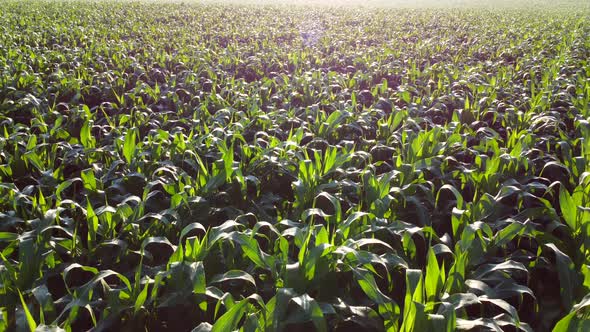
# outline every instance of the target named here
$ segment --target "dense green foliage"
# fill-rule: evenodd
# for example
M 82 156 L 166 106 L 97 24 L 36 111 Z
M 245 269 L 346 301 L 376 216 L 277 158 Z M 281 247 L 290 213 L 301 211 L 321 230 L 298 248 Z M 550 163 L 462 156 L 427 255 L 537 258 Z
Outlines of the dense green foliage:
M 590 112 L 590 10 L 568 8 L 428 10 L 232 6 L 107 2 L 8 2 L 0 2 L 0 330 L 78 331 L 94 328 L 98 331 L 232 331 L 316 330 L 320 331 L 589 330 L 590 307 Z

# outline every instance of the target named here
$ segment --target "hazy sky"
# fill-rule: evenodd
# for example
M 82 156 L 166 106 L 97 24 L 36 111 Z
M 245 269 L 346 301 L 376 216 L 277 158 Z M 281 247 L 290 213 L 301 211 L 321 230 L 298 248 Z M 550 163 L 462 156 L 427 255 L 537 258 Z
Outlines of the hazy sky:
M 385 7 L 389 6 L 396 7 L 478 7 L 482 6 L 487 7 L 511 7 L 515 6 L 520 7 L 559 6 L 581 6 L 588 7 L 590 0 L 184 0 L 184 2 L 225 2 L 255 4 L 293 4 L 316 5 L 347 6 L 354 6 Z

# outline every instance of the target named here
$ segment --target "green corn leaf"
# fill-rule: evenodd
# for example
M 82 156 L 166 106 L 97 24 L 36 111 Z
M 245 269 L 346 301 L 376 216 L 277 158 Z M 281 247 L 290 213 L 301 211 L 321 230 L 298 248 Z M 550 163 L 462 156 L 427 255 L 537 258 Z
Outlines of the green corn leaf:
M 203 262 L 199 261 L 200 262 L 193 262 L 187 265 L 191 268 L 190 269 L 192 282 L 192 290 L 193 294 L 206 294 L 207 290 L 206 285 L 206 275 L 204 266 Z M 205 298 L 199 302 L 199 308 L 204 311 L 208 310 L 207 309 L 207 302 Z
M 80 175 L 82 179 L 83 184 L 86 189 L 91 192 L 95 192 L 97 189 L 97 182 L 93 169 L 87 169 L 82 171 L 81 171 Z
M 494 245 L 498 247 L 502 247 L 519 235 L 526 229 L 526 225 L 522 223 L 515 220 L 510 219 L 508 226 L 497 232 L 494 236 Z
M 92 137 L 90 129 L 91 125 L 91 123 L 87 119 L 82 127 L 80 133 L 80 141 L 85 148 L 94 148 L 95 146 L 95 141 L 94 137 Z
M 335 248 L 328 243 L 322 243 L 308 250 L 307 254 L 304 256 L 304 260 L 302 266 L 303 266 L 305 278 L 309 281 L 313 280 L 314 278 L 319 259 L 332 251 Z
M 35 330 L 35 332 L 63 332 L 67 331 L 57 326 L 53 325 L 47 326 L 49 325 L 39 325 Z
M 455 196 L 457 204 L 456 203 L 456 208 L 460 210 L 464 209 L 464 200 L 462 194 L 453 186 L 448 184 L 444 184 L 439 190 L 436 197 L 436 201 L 437 205 L 441 191 L 445 190 L 449 190 Z
M 315 327 L 317 332 L 324 332 L 328 331 L 327 327 L 326 320 L 320 307 L 316 301 L 307 294 L 302 295 L 297 297 L 292 298 L 292 301 L 298 305 L 303 311 L 306 315 L 313 323 Z
M 590 266 L 585 264 L 582 264 L 581 268 L 581 272 L 584 279 L 583 284 L 583 286 L 587 288 L 588 289 L 590 289 Z
M 456 322 L 456 326 L 458 330 L 484 331 L 489 331 L 502 332 L 502 329 L 494 319 L 486 318 L 481 318 L 470 320 L 465 319 L 457 318 Z
M 149 284 L 150 283 L 146 282 L 142 290 L 135 301 L 134 308 L 134 313 L 137 314 L 137 313 L 141 308 L 145 302 L 147 298 L 148 288 Z
M 244 253 L 248 258 L 258 266 L 262 268 L 269 268 L 273 265 L 269 263 L 274 260 L 272 257 L 265 254 L 260 248 L 257 242 L 254 238 L 251 238 L 244 234 L 236 234 L 239 242 Z
M 455 261 L 450 270 L 448 276 L 445 286 L 445 291 L 449 293 L 460 292 L 462 291 L 465 285 L 466 277 L 466 269 L 468 261 L 468 252 L 461 252 L 456 255 Z
M 368 216 L 369 214 L 365 212 L 353 212 L 339 225 L 337 230 L 336 231 L 337 233 L 341 233 L 343 238 L 346 239 L 349 237 L 350 229 L 355 223 L 360 222 L 361 219 Z
M 391 299 L 382 293 L 377 284 L 372 274 L 368 271 L 364 269 L 357 268 L 352 270 L 359 285 L 366 295 L 373 301 L 378 304 L 384 304 L 392 301 Z
M 575 203 L 572 197 L 563 186 L 560 186 L 559 198 L 560 208 L 564 219 L 569 227 L 571 228 L 573 232 L 577 231 L 579 227 L 577 219 L 577 208 Z
M 587 294 L 582 300 L 582 301 L 575 305 L 569 314 L 564 317 L 559 321 L 558 321 L 553 330 L 553 332 L 584 332 L 590 330 L 590 316 L 588 308 L 590 307 L 590 294 Z
M 404 300 L 404 307 L 403 320 L 401 328 L 401 331 L 423 331 L 428 325 L 428 319 L 425 313 L 424 300 L 424 289 L 422 271 L 414 269 L 406 269 L 406 294 Z
M 27 323 L 29 328 L 31 332 L 35 331 L 37 327 L 37 325 L 32 315 L 31 314 L 25 301 L 19 289 L 18 291 L 19 297 L 25 314 Z
M 487 303 L 485 302 L 491 303 L 496 306 L 507 312 L 510 316 L 512 320 L 512 321 L 517 327 L 520 325 L 520 321 L 518 315 L 518 313 L 514 307 L 507 302 L 501 299 L 497 299 L 487 298 L 484 295 L 483 297 L 479 297 L 479 301 L 482 303 Z
M 424 302 L 424 291 L 422 271 L 415 269 L 406 269 L 406 301 L 414 301 L 420 303 Z
M 33 238 L 25 238 L 27 239 L 22 239 L 18 242 L 19 254 L 19 269 L 18 282 L 19 288 L 28 289 L 32 286 L 36 278 L 40 277 L 41 271 L 41 267 L 43 263 L 41 253 L 38 249 L 36 242 Z
M 342 215 L 342 210 L 340 202 L 336 197 L 326 192 L 322 192 L 316 196 L 315 200 L 317 201 L 319 197 L 323 197 L 324 198 L 330 202 L 334 211 L 333 215 L 335 220 L 338 221 L 336 222 L 341 221 Z
M 446 331 L 446 319 L 443 315 L 433 314 L 429 314 L 428 313 L 427 318 L 430 324 L 429 325 L 429 331 L 443 332 Z
M 559 281 L 561 300 L 565 308 L 569 308 L 574 304 L 575 289 L 575 285 L 577 285 L 577 271 L 575 271 L 574 265 L 570 258 L 566 255 L 553 243 L 550 243 L 545 246 L 554 252 L 556 259 L 556 265 Z
M 246 312 L 247 307 L 249 303 L 248 299 L 244 299 L 234 305 L 224 314 L 217 320 L 211 329 L 211 332 L 221 332 L 234 331 L 238 326 L 238 324 L 242 317 Z
M 200 323 L 198 326 L 191 330 L 191 332 L 211 332 L 211 331 L 213 327 L 212 325 L 206 322 L 202 322 L 204 323 Z
M 247 282 L 255 288 L 256 287 L 256 283 L 254 279 L 251 275 L 246 272 L 239 270 L 232 270 L 225 273 L 218 275 L 214 276 L 210 281 L 210 283 L 223 283 L 228 281 L 239 280 Z
M 55 313 L 54 301 L 51 294 L 48 288 L 44 284 L 33 289 L 32 292 L 33 295 L 39 304 L 40 306 L 40 312 L 42 312 L 44 317 L 46 321 L 53 321 L 55 318 L 56 311 Z
M 182 244 L 187 234 L 194 230 L 199 230 L 204 234 L 208 233 L 207 232 L 205 228 L 202 224 L 195 222 L 184 227 L 181 232 L 179 238 L 179 243 Z
M 132 159 L 135 153 L 136 147 L 136 131 L 133 129 L 129 129 L 124 137 L 123 154 L 128 164 L 131 164 Z
M 10 242 L 15 240 L 18 239 L 19 235 L 15 233 L 7 232 L 0 232 L 0 242 Z
M 303 243 L 300 248 L 298 255 L 298 261 L 302 266 L 305 262 L 305 257 L 309 250 L 310 243 L 313 233 L 311 229 L 307 227 L 306 231 L 307 233 L 303 242 Z
M 438 264 L 436 256 L 432 248 L 429 248 L 427 256 L 427 262 L 425 278 L 425 285 L 426 297 L 429 302 L 434 302 L 442 289 L 444 280 L 443 279 L 442 273 L 445 273 L 440 268 Z
M 576 312 L 571 312 L 560 320 L 558 322 L 555 326 L 552 331 L 555 332 L 584 332 L 590 330 L 590 319 L 579 319 Z

